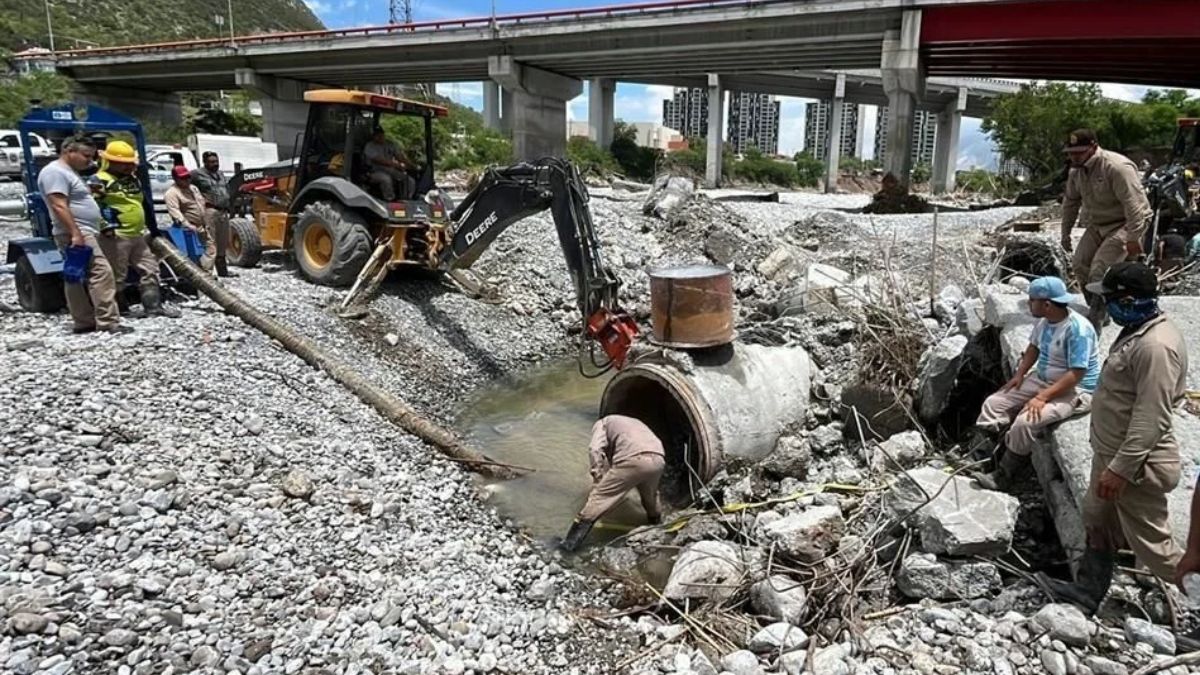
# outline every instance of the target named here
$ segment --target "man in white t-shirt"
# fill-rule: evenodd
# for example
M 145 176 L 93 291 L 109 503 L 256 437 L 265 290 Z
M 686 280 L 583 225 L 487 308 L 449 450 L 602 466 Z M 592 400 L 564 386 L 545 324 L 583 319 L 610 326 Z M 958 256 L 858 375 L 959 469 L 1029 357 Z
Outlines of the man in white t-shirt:
M 1031 283 L 1028 293 L 1029 311 L 1038 320 L 1032 330 L 1029 343 L 1012 378 L 1003 388 L 986 399 L 976 422 L 977 444 L 994 449 L 995 438 L 1004 427 L 1009 426 L 1004 438 L 1006 450 L 993 473 L 976 476 L 980 484 L 989 489 L 1010 490 L 1013 484 L 1029 473 L 1031 454 L 1037 446 L 1042 432 L 1046 427 L 1087 409 L 1098 380 L 1100 369 L 1097 334 L 1088 319 L 1071 309 L 1069 304 L 1073 298 L 1063 281 L 1056 277 L 1041 277 Z

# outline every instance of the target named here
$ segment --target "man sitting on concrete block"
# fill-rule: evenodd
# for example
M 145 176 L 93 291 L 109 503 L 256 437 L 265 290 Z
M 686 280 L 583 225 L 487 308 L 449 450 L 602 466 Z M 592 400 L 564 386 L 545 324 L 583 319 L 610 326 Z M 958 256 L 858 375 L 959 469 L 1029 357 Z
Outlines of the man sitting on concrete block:
M 972 445 L 972 453 L 989 452 L 995 447 L 995 438 L 1006 425 L 1010 425 L 1004 439 L 1007 450 L 1000 459 L 994 472 L 977 476 L 978 482 L 987 489 L 1009 491 L 1015 482 L 1025 477 L 1031 468 L 1030 458 L 1044 428 L 1088 409 L 1092 392 L 1096 386 L 1100 370 L 1097 335 L 1089 320 L 1068 307 L 1072 299 L 1063 280 L 1056 277 L 1041 277 L 1031 283 L 1028 292 L 1029 311 L 1038 321 L 1033 328 L 1028 345 L 1011 380 L 1000 390 L 987 398 L 976 422 L 976 433 Z

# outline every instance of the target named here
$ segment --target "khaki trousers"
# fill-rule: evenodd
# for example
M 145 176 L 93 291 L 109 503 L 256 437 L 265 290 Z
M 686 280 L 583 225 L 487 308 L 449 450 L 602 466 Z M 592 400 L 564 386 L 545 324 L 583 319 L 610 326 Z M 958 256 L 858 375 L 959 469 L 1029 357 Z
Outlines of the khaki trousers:
M 205 219 L 206 237 L 202 237 L 205 248 L 205 257 L 209 260 L 207 269 L 211 269 L 214 260 L 225 258 L 229 239 L 229 216 L 226 211 L 212 208 L 205 208 Z
M 1019 388 L 996 392 L 986 399 L 976 422 L 977 426 L 997 432 L 1011 423 L 1005 436 L 1005 447 L 1016 455 L 1027 456 L 1036 448 L 1046 427 L 1069 418 L 1090 404 L 1090 394 L 1071 392 L 1046 403 L 1037 422 L 1030 420 L 1022 411 L 1025 404 L 1040 392 L 1053 384 L 1043 380 L 1034 373 L 1029 373 Z
M 83 232 L 84 244 L 92 249 L 92 257 L 84 284 L 74 284 L 64 283 L 65 296 L 73 322 L 75 330 L 106 329 L 119 325 L 119 310 L 115 299 L 116 287 L 113 270 L 95 234 Z M 55 235 L 55 240 L 60 249 L 65 250 L 70 244 L 70 237 L 66 235 Z
M 1072 272 L 1081 291 L 1089 283 L 1100 281 L 1111 266 L 1126 259 L 1127 253 L 1125 248 L 1126 238 L 1122 226 L 1110 226 L 1102 228 L 1091 226 L 1087 227 L 1075 250 L 1072 261 Z
M 1115 502 L 1102 501 L 1097 495 L 1095 485 L 1113 457 L 1097 453 L 1093 457 L 1089 488 L 1083 504 L 1082 516 L 1089 546 L 1095 549 L 1116 551 L 1124 542 L 1132 550 L 1138 560 L 1157 576 L 1167 582 L 1173 582 L 1176 565 L 1183 552 L 1174 541 L 1170 527 L 1167 495 L 1176 487 L 1180 479 L 1181 466 L 1179 461 L 1146 463 L 1139 483 L 1129 483 Z
M 159 262 L 150 250 L 145 236 L 129 238 L 113 235 L 100 235 L 99 243 L 111 265 L 118 287 L 123 288 L 130 266 L 139 271 L 139 289 L 159 287 Z
M 620 503 L 630 489 L 637 488 L 644 509 L 648 517 L 654 518 L 660 515 L 657 496 L 659 482 L 665 466 L 664 456 L 653 453 L 643 453 L 624 460 L 613 466 L 593 485 L 585 505 L 578 515 L 578 520 L 595 521 Z

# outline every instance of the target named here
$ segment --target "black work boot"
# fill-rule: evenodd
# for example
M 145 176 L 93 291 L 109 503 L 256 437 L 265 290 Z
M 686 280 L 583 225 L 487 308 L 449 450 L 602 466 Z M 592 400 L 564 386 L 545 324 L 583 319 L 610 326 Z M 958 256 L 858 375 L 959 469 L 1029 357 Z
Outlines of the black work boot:
M 974 461 L 989 461 L 993 460 L 998 443 L 998 433 L 980 426 L 976 426 L 971 429 L 970 434 L 964 446 L 967 456 Z
M 147 316 L 162 316 L 170 318 L 178 318 L 182 315 L 179 310 L 162 304 L 159 288 L 156 286 L 148 286 L 141 289 L 141 302 Z
M 235 277 L 238 276 L 229 270 L 226 258 L 223 256 L 215 258 L 214 266 L 218 277 L 225 278 Z
M 572 524 L 566 536 L 559 545 L 560 549 L 567 552 L 574 552 L 578 550 L 590 532 L 593 526 L 595 521 L 589 520 L 575 520 Z
M 1081 560 L 1076 582 L 1070 583 L 1048 577 L 1043 573 L 1038 573 L 1038 578 L 1047 585 L 1054 595 L 1060 600 L 1077 604 L 1092 614 L 1096 612 L 1107 593 L 1111 584 L 1115 565 L 1115 552 L 1108 550 L 1097 550 L 1089 547 Z
M 1007 450 L 1000 459 L 994 472 L 978 474 L 974 476 L 977 483 L 985 489 L 1006 492 L 1011 492 L 1015 486 L 1027 478 L 1032 471 L 1031 455 L 1020 455 Z

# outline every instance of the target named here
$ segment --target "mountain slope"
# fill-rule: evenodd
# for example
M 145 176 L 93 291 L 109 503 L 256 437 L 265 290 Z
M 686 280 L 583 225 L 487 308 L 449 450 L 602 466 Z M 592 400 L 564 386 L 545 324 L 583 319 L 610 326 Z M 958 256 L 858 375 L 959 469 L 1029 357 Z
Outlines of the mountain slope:
M 229 34 L 228 1 L 224 0 L 0 0 L 0 47 L 16 51 L 34 46 L 49 47 L 45 3 L 50 3 L 55 46 L 58 50 L 96 45 L 102 46 L 216 37 Z M 238 35 L 259 33 L 322 29 L 323 25 L 301 0 L 233 0 L 233 27 Z M 217 26 L 214 16 L 224 17 L 224 26 Z

